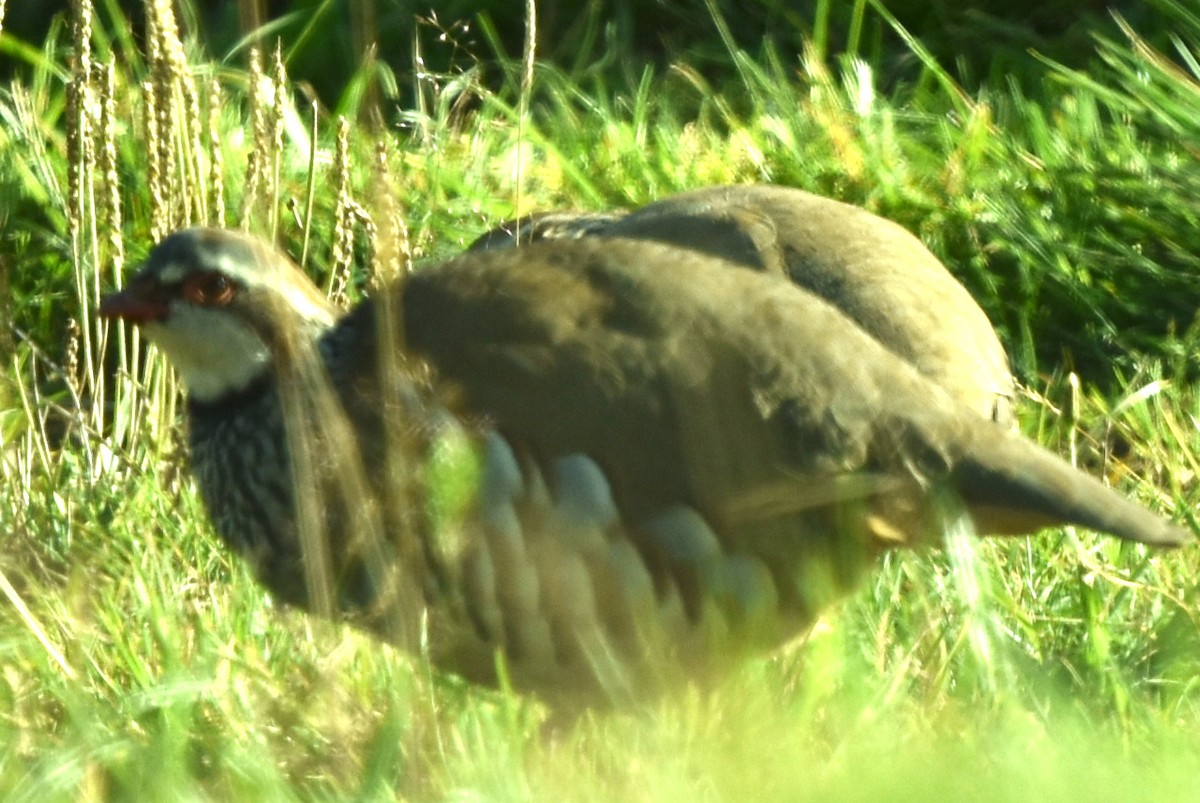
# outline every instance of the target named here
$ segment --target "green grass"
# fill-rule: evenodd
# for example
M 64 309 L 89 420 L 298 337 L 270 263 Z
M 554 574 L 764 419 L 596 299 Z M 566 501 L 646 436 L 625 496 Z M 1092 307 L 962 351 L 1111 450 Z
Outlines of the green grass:
M 0 342 L 0 797 L 7 799 L 415 799 L 419 800 L 1192 799 L 1200 769 L 1200 621 L 1198 549 L 1158 555 L 1067 528 L 1026 540 L 975 542 L 953 537 L 941 553 L 891 555 L 859 594 L 825 616 L 807 642 L 750 664 L 712 692 L 685 691 L 636 711 L 594 712 L 570 721 L 507 693 L 472 688 L 354 632 L 272 606 L 242 567 L 218 549 L 179 457 L 173 380 L 91 317 L 97 288 L 114 285 L 114 257 L 141 258 L 158 219 L 179 225 L 210 201 L 211 180 L 188 132 L 179 76 L 153 78 L 122 20 L 102 14 L 93 24 L 94 64 L 115 55 L 116 183 L 84 173 L 82 195 L 71 195 L 68 132 L 66 29 L 32 52 L 0 37 L 0 49 L 27 53 L 28 75 L 0 89 L 0 308 L 13 317 Z M 1020 404 L 1024 432 L 1196 530 L 1200 403 L 1196 382 L 1200 209 L 1196 165 L 1200 19 L 1163 2 L 1179 48 L 1169 55 L 1147 49 L 1137 33 L 1097 42 L 1096 68 L 1083 73 L 1029 58 L 1019 81 L 966 93 L 953 73 L 913 45 L 923 79 L 878 95 L 879 64 L 730 52 L 740 83 L 714 88 L 682 58 L 674 69 L 566 74 L 540 66 L 523 106 L 518 75 L 501 91 L 484 90 L 474 65 L 418 80 L 422 104 L 399 113 L 400 128 L 351 127 L 347 185 L 386 243 L 400 239 L 388 219 L 403 216 L 417 262 L 453 253 L 492 222 L 521 210 L 637 204 L 684 188 L 723 182 L 777 181 L 860 203 L 915 230 L 966 283 L 997 324 L 1031 393 Z M 308 147 L 308 113 L 302 105 L 282 118 L 284 148 L 261 180 L 255 230 L 274 220 L 295 254 L 308 236 L 314 276 L 335 254 L 334 120 L 319 119 L 316 151 Z M 217 78 L 225 98 L 216 117 L 229 222 L 240 220 L 252 137 L 247 72 L 188 48 L 206 122 L 208 79 Z M 162 202 L 153 200 L 142 124 L 144 79 L 170 86 L 169 143 L 177 178 Z M 121 241 L 112 240 L 104 201 L 113 185 L 122 201 Z M 371 237 L 359 218 L 349 255 L 360 265 L 372 259 Z M 386 142 L 387 176 L 373 166 L 378 142 Z M 309 215 L 309 161 L 318 168 Z M 1077 394 L 1066 378 L 1072 368 L 1085 380 Z

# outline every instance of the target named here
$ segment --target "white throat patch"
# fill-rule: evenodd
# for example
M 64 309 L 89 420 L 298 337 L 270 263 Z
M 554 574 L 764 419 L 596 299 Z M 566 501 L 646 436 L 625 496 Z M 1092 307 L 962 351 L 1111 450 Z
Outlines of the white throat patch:
M 171 307 L 168 323 L 147 323 L 142 326 L 149 339 L 164 352 L 180 376 L 191 398 L 198 401 L 214 401 L 229 393 L 241 390 L 270 369 L 271 353 L 266 343 L 248 326 L 227 313 L 202 309 L 175 302 Z

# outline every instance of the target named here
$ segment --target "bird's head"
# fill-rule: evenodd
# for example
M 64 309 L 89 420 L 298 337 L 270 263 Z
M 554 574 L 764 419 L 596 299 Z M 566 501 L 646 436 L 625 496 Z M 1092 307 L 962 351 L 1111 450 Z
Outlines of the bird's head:
M 102 316 L 123 319 L 141 326 L 149 338 L 164 352 L 180 374 L 193 400 L 212 401 L 241 390 L 263 375 L 297 343 L 311 343 L 335 322 L 338 312 L 296 266 L 262 242 L 241 234 L 220 229 L 196 228 L 174 232 L 158 244 L 125 289 L 104 296 L 98 313 Z

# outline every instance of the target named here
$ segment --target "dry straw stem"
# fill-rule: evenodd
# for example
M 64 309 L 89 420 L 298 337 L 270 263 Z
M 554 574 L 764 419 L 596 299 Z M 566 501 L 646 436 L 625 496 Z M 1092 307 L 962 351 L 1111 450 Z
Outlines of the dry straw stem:
M 169 103 L 169 92 L 162 82 L 167 73 L 161 66 L 165 58 L 162 52 L 164 38 L 160 28 L 162 21 L 157 11 L 157 4 L 152 3 L 147 6 L 147 24 L 146 43 L 150 80 L 143 85 L 146 103 L 147 144 L 150 160 L 157 167 L 152 172 L 152 240 L 156 241 L 166 236 L 176 225 L 169 207 L 174 196 L 171 177 L 174 173 L 173 153 L 170 147 L 171 121 L 169 111 L 166 107 Z
M 226 227 L 226 213 L 224 199 L 224 183 L 223 179 L 224 163 L 220 135 L 220 113 L 222 105 L 222 93 L 219 81 L 215 78 L 210 81 L 208 97 L 209 113 L 207 119 L 207 134 L 209 158 L 209 207 L 210 219 L 219 228 Z
M 325 292 L 338 306 L 344 306 L 346 301 L 345 291 L 352 267 L 353 249 L 354 213 L 356 205 L 351 192 L 349 144 L 350 125 L 346 118 L 338 116 L 333 172 L 334 185 L 337 189 L 333 243 L 333 262 Z
M 91 126 L 91 5 L 85 0 L 75 0 L 72 4 L 72 46 L 71 75 L 67 88 L 67 120 L 68 196 L 67 220 L 78 255 L 78 234 L 89 211 L 86 202 L 84 185 L 90 164 Z
M 156 95 L 154 111 L 158 118 L 158 146 L 167 196 L 172 202 L 166 215 L 167 231 L 192 222 L 208 220 L 207 198 L 204 186 L 206 172 L 203 160 L 199 95 L 188 63 L 171 3 L 167 0 L 155 0 L 148 7 L 148 51 L 152 84 Z
M 315 197 L 316 169 L 318 151 L 320 112 L 319 102 L 312 100 L 310 108 L 309 154 L 307 178 L 305 192 L 305 205 L 302 223 L 303 241 L 300 265 L 302 269 L 306 268 L 308 259 L 311 236 Z
M 382 512 L 394 539 L 390 545 L 400 552 L 398 562 L 376 582 L 384 582 L 379 614 L 385 618 L 382 626 L 390 636 L 416 650 L 426 635 L 423 617 L 418 621 L 403 613 L 424 610 L 418 578 L 428 576 L 432 569 L 427 563 L 418 511 L 423 509 L 424 490 L 418 466 L 423 449 L 417 427 L 409 426 L 425 414 L 413 407 L 412 388 L 397 377 L 412 377 L 412 367 L 406 364 L 403 313 L 395 292 L 376 294 L 378 338 L 382 345 L 376 370 L 383 409 L 412 411 L 403 415 L 386 416 L 384 423 L 386 492 L 381 495 Z M 380 227 L 355 203 L 373 249 L 368 280 L 375 290 L 402 281 L 411 267 L 411 247 L 402 209 L 389 166 L 390 149 L 388 140 L 382 138 L 375 145 L 374 184 L 375 209 L 380 221 Z M 374 569 L 376 575 L 389 570 L 386 565 Z
M 98 81 L 101 87 L 99 132 L 101 140 L 99 151 L 99 169 L 106 191 L 101 209 L 102 228 L 107 234 L 108 258 L 113 274 L 118 276 L 123 272 L 125 257 L 122 233 L 123 220 L 120 179 L 117 167 L 115 91 L 115 59 L 111 58 L 99 71 L 103 79 Z
M 111 323 L 97 322 L 92 311 L 99 298 L 102 274 L 120 287 L 125 260 L 118 138 L 123 135 L 116 63 L 94 64 L 91 49 L 91 5 L 81 0 L 73 4 L 73 70 L 69 90 L 68 210 L 79 310 L 67 360 L 68 383 L 76 398 L 74 407 L 85 415 L 75 421 L 93 477 L 114 457 L 113 444 L 133 444 L 139 440 L 143 426 L 162 431 L 173 419 L 175 384 L 168 368 L 142 359 L 138 333 L 117 323 L 118 375 L 130 381 L 117 381 L 110 392 L 104 367 Z M 180 149 L 195 154 L 199 130 L 195 96 L 170 2 L 147 3 L 147 61 L 150 80 L 140 84 L 150 207 L 150 235 L 156 240 L 203 210 L 202 177 L 196 173 L 199 156 L 178 156 Z M 112 439 L 100 444 L 96 434 L 111 425 Z
M 103 186 L 97 216 L 102 237 L 102 261 L 96 264 L 94 272 L 97 277 L 102 273 L 112 276 L 119 283 L 124 268 L 125 256 L 122 232 L 123 221 L 120 180 L 117 165 L 115 93 L 115 60 L 111 57 L 106 64 L 96 66 L 96 83 L 100 91 L 98 132 L 100 140 L 98 148 L 98 173 Z M 118 325 L 119 366 L 128 371 L 130 357 L 136 362 L 140 359 L 138 344 L 139 336 L 135 331 L 132 355 L 125 350 L 124 323 Z M 103 320 L 99 325 L 98 347 L 101 354 L 107 352 L 112 323 Z M 138 392 L 126 383 L 121 383 L 121 387 L 115 388 L 117 393 Z M 98 383 L 107 383 L 109 377 L 103 374 L 97 378 Z M 97 417 L 93 422 L 98 427 L 103 421 Z M 109 266 L 109 270 L 102 270 L 101 265 Z M 136 364 L 131 372 L 136 376 Z
M 537 25 L 535 0 L 527 0 L 526 9 L 526 34 L 523 51 L 523 65 L 520 96 L 518 109 L 517 134 L 518 146 L 516 150 L 516 195 L 514 207 L 515 214 L 520 215 L 522 210 L 521 197 L 523 182 L 523 162 L 522 157 L 523 149 L 518 145 L 525 140 L 524 130 L 527 123 L 528 110 L 532 87 L 536 53 L 536 33 Z
M 110 56 L 108 63 L 95 67 L 95 82 L 100 90 L 99 123 L 98 171 L 104 189 L 98 211 L 99 229 L 105 233 L 101 261 L 97 265 L 96 274 L 104 273 L 113 286 L 122 287 L 126 255 L 123 238 L 124 219 L 117 148 L 119 117 L 116 106 L 116 82 L 117 70 L 115 57 Z M 141 382 L 116 381 L 112 387 L 112 408 L 114 412 L 114 437 L 117 443 L 126 445 L 138 442 L 144 417 L 133 412 L 140 409 L 145 399 Z M 107 353 L 111 328 L 115 325 L 118 375 L 142 378 L 143 360 L 140 331 L 122 321 L 114 322 L 103 320 L 99 322 L 99 354 Z M 99 429 L 103 422 L 99 418 L 91 423 Z M 108 377 L 102 374 L 98 380 L 107 383 Z M 99 395 L 106 398 L 107 392 Z
M 76 245 L 79 231 L 86 214 L 84 207 L 83 189 L 87 143 L 90 135 L 88 115 L 88 97 L 90 73 L 91 6 L 86 0 L 75 0 L 72 5 L 72 73 L 67 89 L 67 114 L 68 196 L 67 221 Z
M 391 154 L 389 142 L 386 138 L 376 142 L 376 172 L 375 181 L 376 208 L 382 220 L 378 238 L 375 242 L 374 256 L 369 282 L 372 288 L 377 289 L 399 280 L 412 269 L 413 257 L 410 237 L 405 218 L 405 211 L 399 201 L 399 193 L 390 169 L 389 159 Z
M 147 167 L 146 182 L 150 203 L 149 215 L 150 221 L 149 236 L 150 242 L 156 242 L 164 238 L 170 229 L 167 207 L 167 198 L 163 179 L 164 167 L 161 160 L 159 117 L 157 113 L 157 94 L 151 81 L 141 83 L 142 104 L 143 108 L 144 137 L 146 144 L 146 161 Z
M 248 100 L 252 146 L 248 154 L 240 226 L 246 232 L 258 229 L 257 222 L 265 221 L 267 235 L 272 241 L 277 238 L 279 226 L 279 201 L 284 143 L 284 113 L 289 100 L 288 79 L 282 56 L 281 45 L 278 41 L 273 55 L 270 75 L 263 71 L 263 53 L 256 45 L 250 48 L 248 62 Z M 215 119 L 210 122 L 210 140 L 214 153 L 219 149 L 216 134 L 217 124 Z M 219 115 L 214 82 L 212 115 Z
M 180 72 L 176 75 L 177 85 L 183 94 L 182 111 L 184 115 L 184 130 L 187 135 L 187 144 L 183 151 L 183 161 L 186 168 L 187 185 L 184 190 L 185 222 L 199 220 L 209 224 L 212 220 L 205 183 L 207 173 L 204 157 L 200 101 L 195 81 L 186 63 L 180 61 Z
M 91 49 L 92 27 L 92 7 L 86 0 L 77 0 L 72 5 L 72 73 L 68 86 L 67 140 L 68 144 L 68 195 L 67 218 L 72 251 L 72 265 L 78 310 L 69 348 L 73 356 L 66 377 L 75 397 L 90 400 L 90 408 L 76 406 L 76 413 L 94 425 L 101 421 L 105 407 L 104 388 L 101 364 L 105 327 L 96 332 L 91 311 L 98 301 L 100 290 L 98 266 L 101 260 L 97 222 L 96 177 L 102 172 L 97 163 L 96 131 L 100 126 L 101 112 L 98 92 L 93 83 L 97 70 L 93 67 Z M 87 456 L 90 472 L 95 472 L 94 453 L 88 444 Z M 82 355 L 82 370 L 77 358 Z
M 318 350 L 295 332 L 285 335 L 290 358 L 278 381 L 288 442 L 295 460 L 293 481 L 299 514 L 297 518 L 306 584 L 316 613 L 333 618 L 338 608 L 331 541 L 327 527 L 332 510 L 349 518 L 345 531 L 353 535 L 350 541 L 337 546 L 346 553 L 338 557 L 358 557 L 370 574 L 372 586 L 380 592 L 380 599 L 370 614 L 372 626 L 411 646 L 417 631 L 414 618 L 422 608 L 412 575 L 397 570 L 392 548 L 411 554 L 412 548 L 403 541 L 389 541 L 387 534 L 400 532 L 403 539 L 410 530 L 385 527 L 383 511 L 371 489 L 357 438 L 330 382 Z M 408 562 L 400 564 L 415 567 L 419 564 Z
M 182 193 L 183 208 L 181 222 L 203 221 L 207 223 L 211 221 L 207 194 L 204 189 L 207 172 L 204 162 L 204 150 L 202 146 L 202 134 L 200 105 L 197 88 L 189 73 L 179 77 L 178 86 L 182 91 L 182 110 L 184 114 L 184 122 L 181 133 L 187 133 L 187 144 L 182 150 L 182 161 L 185 172 L 186 185 Z
M 271 143 L 272 166 L 268 196 L 270 200 L 270 234 L 273 241 L 278 237 L 280 180 L 284 147 L 284 114 L 286 106 L 289 102 L 288 78 L 282 55 L 281 42 L 277 39 L 273 59 L 273 67 L 274 95 L 271 110 Z
M 171 227 L 169 216 L 167 188 L 164 177 L 167 169 L 164 159 L 166 151 L 159 139 L 167 133 L 160 126 L 162 118 L 158 110 L 161 94 L 152 79 L 141 84 L 145 149 L 147 160 L 147 187 L 150 200 L 150 241 L 156 242 L 166 236 Z M 151 69 L 151 75 L 155 74 L 154 66 L 160 59 L 161 38 L 158 32 L 159 19 L 150 7 L 146 20 L 146 59 Z
M 155 0 L 147 6 L 147 48 L 159 138 L 157 144 L 165 199 L 172 201 L 164 211 L 165 232 L 197 219 L 200 210 L 196 208 L 196 195 L 192 191 L 199 174 L 190 162 L 198 156 L 199 127 L 198 110 L 194 87 L 187 89 L 191 85 L 190 74 L 171 3 L 167 0 Z
M 263 71 L 261 50 L 253 49 L 251 69 L 253 85 L 251 89 L 252 125 L 254 148 L 249 165 L 248 184 L 253 182 L 253 195 L 249 192 L 242 223 L 255 217 L 265 220 L 269 237 L 273 239 L 277 236 L 281 162 L 283 150 L 283 111 L 288 98 L 286 83 L 287 77 L 282 61 L 282 55 L 277 44 L 269 75 Z
M 243 199 L 241 226 L 244 231 L 251 231 L 252 221 L 257 211 L 265 170 L 264 162 L 265 154 L 262 146 L 261 135 L 266 129 L 264 104 L 261 93 L 265 77 L 262 70 L 261 53 L 258 46 L 250 47 L 248 62 L 248 92 L 249 114 L 253 136 L 253 143 L 248 157 Z
M 56 645 L 38 619 L 26 604 L 23 599 L 4 573 L 0 569 L 0 591 L 17 612 L 22 621 L 39 642 L 54 664 L 58 666 L 66 677 L 73 681 L 77 679 L 77 674 L 67 660 L 62 650 Z

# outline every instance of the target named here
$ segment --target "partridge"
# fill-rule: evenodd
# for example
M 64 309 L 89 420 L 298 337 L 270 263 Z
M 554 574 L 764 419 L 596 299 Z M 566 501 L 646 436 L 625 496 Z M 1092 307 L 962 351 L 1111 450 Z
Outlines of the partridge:
M 788 278 L 800 287 L 830 302 L 887 348 L 908 361 L 968 406 L 1008 427 L 1015 426 L 1012 404 L 1014 385 L 1007 356 L 989 320 L 967 291 L 917 238 L 897 224 L 853 206 L 796 189 L 764 185 L 710 187 L 677 195 L 626 213 L 542 213 L 502 224 L 472 242 L 471 250 L 494 249 L 550 239 L 596 236 L 654 240 L 720 257 L 729 263 Z
M 863 331 L 844 312 L 816 295 L 709 254 L 644 240 L 590 237 L 473 253 L 415 273 L 341 315 L 288 259 L 263 242 L 224 230 L 190 229 L 167 236 L 125 288 L 104 298 L 100 314 L 137 323 L 174 365 L 187 389 L 190 457 L 198 488 L 220 538 L 250 563 L 275 598 L 324 615 L 344 617 L 475 681 L 494 682 L 499 675 L 552 700 L 619 701 L 651 693 L 686 679 L 712 679 L 745 654 L 770 649 L 804 632 L 823 607 L 847 591 L 884 548 L 935 542 L 947 526 L 972 525 L 981 533 L 1026 533 L 1067 521 L 1158 547 L 1177 545 L 1190 536 L 1030 442 L 990 422 Z M 447 475 L 466 491 L 447 495 Z

